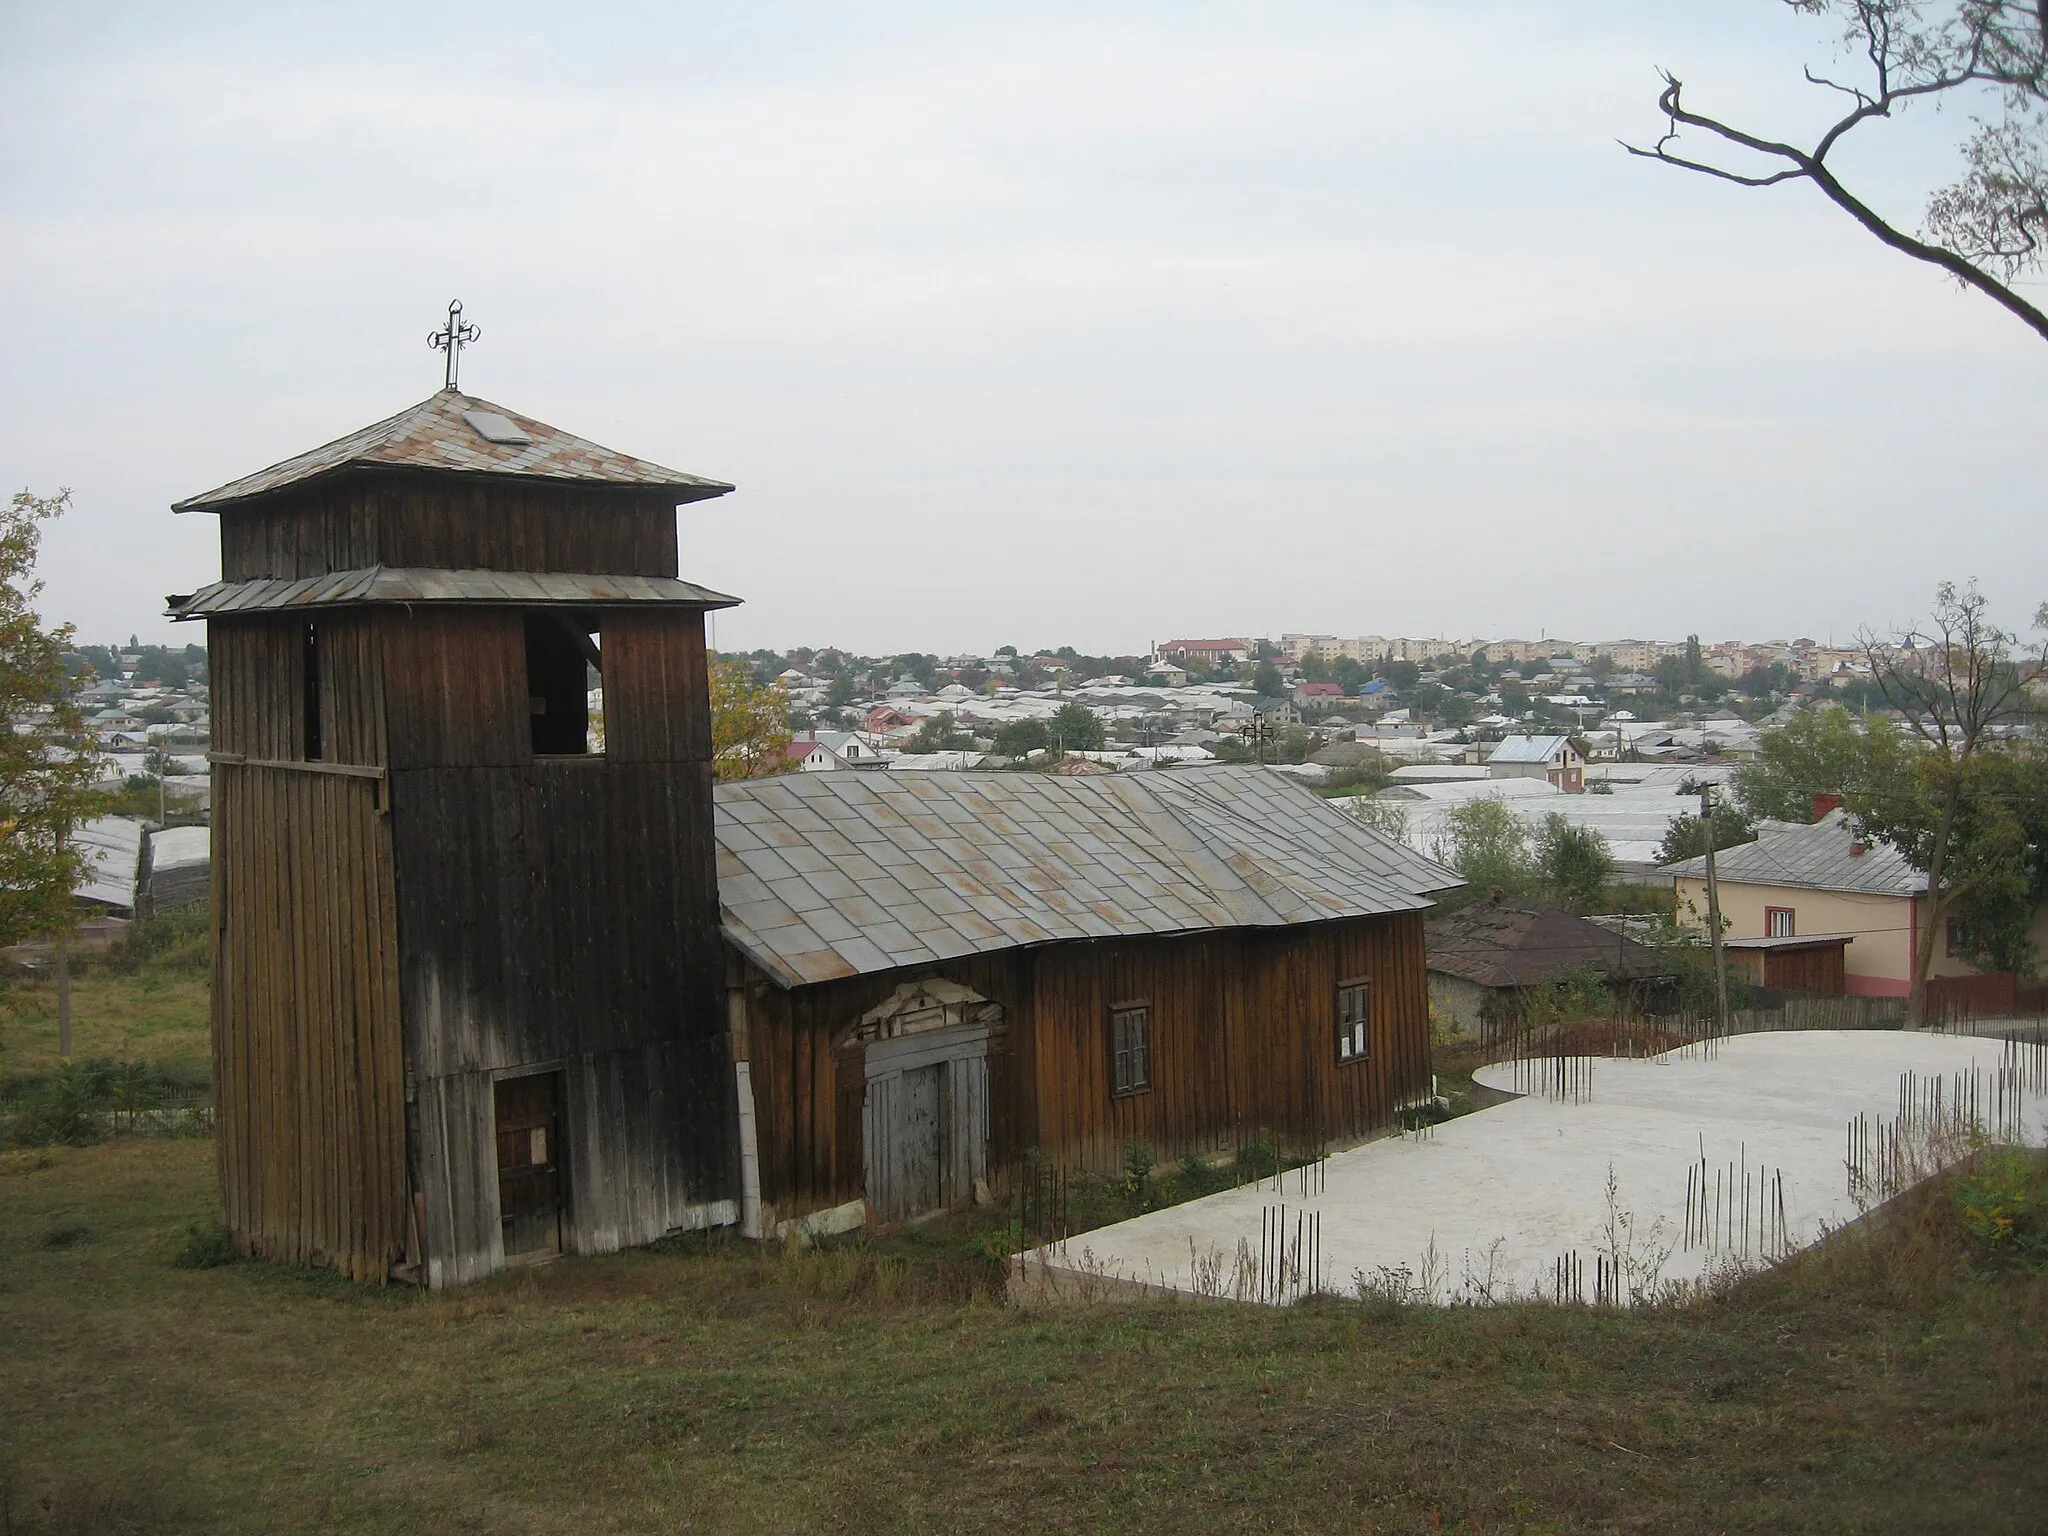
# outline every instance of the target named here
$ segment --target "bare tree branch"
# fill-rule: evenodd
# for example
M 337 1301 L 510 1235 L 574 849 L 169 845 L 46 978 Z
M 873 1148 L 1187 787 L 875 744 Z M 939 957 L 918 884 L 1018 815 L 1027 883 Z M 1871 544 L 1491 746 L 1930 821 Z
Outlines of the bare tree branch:
M 1806 67 L 1807 83 L 1849 97 L 1855 105 L 1823 132 L 1810 150 L 1772 139 L 1686 108 L 1681 80 L 1667 70 L 1658 100 L 1668 131 L 1649 149 L 1623 141 L 1630 154 L 1745 187 L 1766 187 L 1803 178 L 1889 248 L 1946 272 L 1960 284 L 1992 299 L 2048 341 L 2048 312 L 2016 291 L 2012 283 L 2048 255 L 2048 112 L 2035 110 L 2048 98 L 2048 0 L 1784 0 L 1800 14 L 1840 16 L 1846 41 L 1867 62 L 1872 78 L 1868 86 L 1849 84 Z M 1968 174 L 1930 200 L 1927 239 L 1905 232 L 1849 190 L 1826 164 L 1830 153 L 1854 129 L 1917 101 L 1972 89 L 2004 94 L 2004 117 L 1993 123 L 1977 120 L 1978 131 L 1964 148 Z M 1773 170 L 1746 170 L 1673 149 L 1688 129 L 1780 164 Z

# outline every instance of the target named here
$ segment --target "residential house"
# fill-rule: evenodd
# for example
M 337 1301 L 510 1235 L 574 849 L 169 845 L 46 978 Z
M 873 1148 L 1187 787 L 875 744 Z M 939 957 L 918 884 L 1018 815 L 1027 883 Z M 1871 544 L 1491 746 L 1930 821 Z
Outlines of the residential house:
M 1461 1032 L 1486 1040 L 1521 1017 L 1522 993 L 1564 972 L 1593 972 L 1610 985 L 1632 989 L 1649 998 L 1661 990 L 1665 967 L 1655 950 L 1553 905 L 1496 896 L 1424 924 L 1431 1011 Z
M 1495 778 L 1542 778 L 1568 794 L 1584 789 L 1585 756 L 1569 736 L 1561 735 L 1513 735 L 1504 738 L 1487 759 L 1488 776 Z
M 1910 990 L 1912 959 L 1926 916 L 1926 877 L 1892 846 L 1864 838 L 1844 811 L 1834 808 L 1810 825 L 1768 821 L 1760 824 L 1757 841 L 1720 851 L 1716 856 L 1720 908 L 1729 938 L 1740 940 L 1851 937 L 1843 962 L 1843 986 L 1850 996 L 1905 997 Z M 1707 909 L 1704 857 L 1671 865 L 1681 914 L 1703 928 Z M 1936 938 L 1932 977 L 1966 977 L 1977 973 L 1958 953 L 1953 931 Z M 2033 941 L 2048 953 L 2048 905 L 2033 920 Z

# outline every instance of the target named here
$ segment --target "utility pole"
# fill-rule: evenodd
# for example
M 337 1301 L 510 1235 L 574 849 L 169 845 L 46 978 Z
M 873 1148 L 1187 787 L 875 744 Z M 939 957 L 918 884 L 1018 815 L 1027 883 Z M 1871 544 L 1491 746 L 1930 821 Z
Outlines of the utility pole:
M 68 951 L 68 936 L 60 932 L 56 939 L 56 971 L 58 1030 L 58 1051 L 61 1060 L 68 1060 L 71 1055 L 70 973 Z
M 1709 927 L 1715 977 L 1717 1033 L 1724 1037 L 1728 1032 L 1728 1003 L 1725 956 L 1718 892 L 1713 796 L 1713 784 L 1703 783 L 1700 788 L 1702 832 L 1706 848 L 1705 859 Z

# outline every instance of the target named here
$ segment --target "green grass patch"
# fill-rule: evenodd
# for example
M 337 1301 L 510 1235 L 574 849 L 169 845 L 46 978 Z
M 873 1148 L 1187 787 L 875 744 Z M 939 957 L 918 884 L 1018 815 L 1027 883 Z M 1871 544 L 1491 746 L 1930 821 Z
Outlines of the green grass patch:
M 126 974 L 95 967 L 72 981 L 73 1057 L 147 1061 L 174 1082 L 192 1087 L 207 1084 L 211 1078 L 208 977 L 204 974 L 151 968 Z M 8 990 L 5 1012 L 0 1012 L 0 1069 L 13 1077 L 41 1078 L 52 1072 L 59 1062 L 55 982 L 47 978 L 16 980 Z
M 1976 1236 L 1958 1183 L 1933 1187 L 1826 1248 L 1690 1307 L 1631 1314 L 1532 1306 L 1444 1311 L 1332 1301 L 1278 1311 L 1207 1302 L 1020 1311 L 995 1299 L 995 1263 L 945 1223 L 798 1250 L 714 1234 L 610 1258 L 566 1260 L 446 1294 L 352 1287 L 330 1276 L 243 1262 L 193 1268 L 184 1255 L 218 1226 L 210 1143 L 128 1140 L 50 1153 L 0 1180 L 0 1350 L 10 1394 L 0 1473 L 12 1532 L 367 1532 L 403 1528 L 544 1532 L 1022 1531 L 2011 1532 L 2037 1530 L 2048 1482 L 2039 1429 L 2048 1406 L 2048 1280 L 2022 1267 L 1970 1264 Z M 89 1236 L 49 1245 L 45 1235 L 75 1225 Z

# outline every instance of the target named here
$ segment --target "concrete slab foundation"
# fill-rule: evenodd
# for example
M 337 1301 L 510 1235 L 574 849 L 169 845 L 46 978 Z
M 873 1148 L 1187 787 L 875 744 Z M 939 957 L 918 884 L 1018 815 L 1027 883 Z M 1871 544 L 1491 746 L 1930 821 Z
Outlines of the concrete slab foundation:
M 1963 1143 L 1966 1125 L 2038 1146 L 2048 1140 L 2048 1047 L 1891 1031 L 1758 1033 L 1642 1060 L 1585 1059 L 1484 1068 L 1477 1080 L 1524 1096 L 1414 1135 L 1368 1143 L 1307 1170 L 1155 1212 L 1022 1255 L 1013 1264 L 1012 1295 L 1049 1300 L 1124 1299 L 1149 1292 L 1271 1302 L 1366 1289 L 1439 1304 L 1520 1299 L 1632 1299 L 1736 1265 L 1762 1265 L 1810 1243 L 1926 1173 Z

